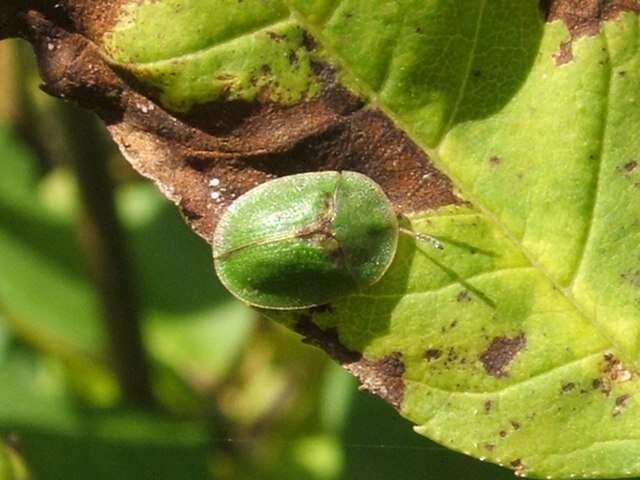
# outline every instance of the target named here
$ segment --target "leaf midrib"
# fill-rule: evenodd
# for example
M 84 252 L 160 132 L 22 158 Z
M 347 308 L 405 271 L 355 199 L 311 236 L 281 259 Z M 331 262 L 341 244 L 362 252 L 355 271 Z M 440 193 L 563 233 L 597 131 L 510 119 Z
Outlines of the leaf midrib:
M 608 341 L 618 354 L 624 357 L 624 349 L 612 338 L 603 331 L 595 318 L 588 314 L 577 301 L 571 290 L 573 285 L 566 288 L 557 281 L 551 275 L 517 239 L 507 227 L 487 208 L 473 195 L 459 186 L 463 183 L 453 175 L 445 165 L 436 149 L 430 148 L 422 143 L 411 127 L 404 122 L 381 102 L 378 93 L 361 76 L 357 75 L 345 60 L 326 40 L 322 32 L 307 20 L 302 12 L 291 4 L 291 0 L 282 0 L 283 4 L 289 9 L 293 18 L 318 39 L 335 64 L 357 82 L 359 93 L 369 100 L 367 104 L 380 110 L 402 131 L 427 154 L 433 164 L 448 177 L 457 190 L 463 194 L 466 200 L 470 201 L 509 241 L 530 263 L 544 277 L 563 295 L 581 317 L 596 329 L 599 334 Z M 478 40 L 478 35 L 475 36 L 470 61 L 472 64 L 476 44 Z M 461 88 L 465 88 L 468 78 L 463 81 Z M 464 90 L 459 93 L 460 102 L 464 95 Z M 481 29 L 481 19 L 479 19 L 477 31 Z M 601 165 L 603 148 L 599 153 Z M 597 198 L 594 198 L 594 211 L 597 204 Z M 605 116 L 609 110 L 605 105 Z M 470 75 L 470 69 L 465 75 Z M 447 132 L 443 132 L 443 139 Z M 589 238 L 585 238 L 585 245 Z M 603 131 L 603 144 L 605 131 Z M 442 138 L 439 143 L 442 144 Z

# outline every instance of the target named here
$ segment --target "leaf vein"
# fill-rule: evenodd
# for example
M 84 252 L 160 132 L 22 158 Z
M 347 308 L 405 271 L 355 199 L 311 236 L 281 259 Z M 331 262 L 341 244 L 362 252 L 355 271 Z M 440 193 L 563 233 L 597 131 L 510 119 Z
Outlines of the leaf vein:
M 152 68 L 195 59 L 218 49 L 226 46 L 244 38 L 253 36 L 281 26 L 296 23 L 289 15 L 285 17 L 281 17 L 263 24 L 259 25 L 254 29 L 237 34 L 221 40 L 213 44 L 194 51 L 185 53 L 180 55 L 164 59 L 160 59 L 147 62 L 141 62 L 115 63 L 121 65 L 138 68 Z M 114 63 L 112 59 L 110 63 Z
M 445 135 L 449 130 L 455 121 L 459 109 L 466 93 L 469 79 L 470 78 L 479 39 L 480 32 L 484 15 L 486 10 L 487 0 L 482 0 L 475 29 L 468 60 L 462 82 L 461 83 L 457 98 L 446 126 L 442 131 L 442 135 Z
M 603 171 L 603 162 L 607 133 L 607 127 L 609 112 L 609 106 L 611 94 L 612 80 L 611 58 L 605 31 L 602 32 L 603 46 L 609 58 L 609 73 L 607 78 L 606 95 L 604 98 L 602 126 L 600 134 L 600 139 L 596 156 L 597 160 L 597 164 L 594 169 L 595 176 L 591 194 L 589 221 L 587 225 L 584 239 L 581 245 L 581 249 L 577 258 L 575 267 L 569 281 L 569 290 L 573 290 L 582 268 L 584 266 L 586 254 L 593 237 L 593 231 L 594 221 L 598 204 L 599 192 L 601 188 L 601 179 Z

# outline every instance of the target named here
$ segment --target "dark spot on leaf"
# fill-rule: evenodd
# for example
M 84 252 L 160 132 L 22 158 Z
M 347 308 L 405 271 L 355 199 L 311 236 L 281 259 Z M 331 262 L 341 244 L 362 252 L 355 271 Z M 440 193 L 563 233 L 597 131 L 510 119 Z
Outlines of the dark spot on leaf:
M 630 173 L 634 172 L 637 168 L 638 166 L 638 162 L 634 160 L 635 161 L 630 161 L 626 163 L 619 168 L 619 170 L 625 173 Z
M 569 63 L 573 59 L 572 44 L 579 38 L 585 36 L 592 36 L 599 33 L 604 22 L 615 18 L 624 12 L 631 12 L 640 13 L 640 3 L 636 0 L 546 0 L 541 2 L 541 6 L 549 22 L 558 20 L 564 22 L 571 35 L 571 39 L 560 46 L 559 52 L 554 56 L 557 65 Z
M 634 379 L 635 373 L 624 365 L 616 356 L 611 353 L 604 354 L 604 362 L 601 370 L 602 374 L 600 378 L 593 380 L 592 385 L 594 390 L 600 390 L 600 392 L 606 396 L 609 396 L 616 385 L 628 382 Z
M 362 382 L 361 389 L 368 391 L 379 396 L 389 403 L 395 408 L 399 410 L 401 408 L 404 397 L 405 386 L 403 378 L 405 369 L 401 353 L 395 353 L 379 360 L 371 360 L 363 358 L 363 360 L 344 366 Z
M 472 301 L 473 299 L 469 291 L 468 290 L 464 290 L 457 294 L 456 300 L 460 303 L 468 303 Z
M 425 354 L 425 358 L 430 362 L 437 360 L 442 357 L 442 351 L 437 349 L 428 349 Z
M 303 33 L 302 45 L 307 51 L 312 52 L 316 50 L 317 48 L 317 43 L 314 37 L 311 35 L 305 30 Z
M 268 64 L 263 64 L 261 67 L 261 72 L 265 75 L 271 75 L 272 73 L 272 69 L 270 65 Z
M 603 375 L 602 380 L 603 383 L 625 383 L 632 380 L 634 376 L 634 372 L 627 368 L 616 356 L 611 353 L 604 354 L 605 365 L 602 371 Z
M 491 412 L 492 408 L 492 401 L 489 400 L 484 403 L 484 410 L 486 414 L 489 414 Z
M 503 430 L 499 432 L 499 434 L 501 438 L 505 438 L 507 436 L 507 432 Z
M 640 270 L 633 270 L 628 272 L 627 272 L 620 275 L 620 276 L 624 281 L 633 286 L 637 288 L 640 288 Z
M 266 34 L 268 37 L 274 41 L 279 42 L 286 40 L 286 36 L 277 32 L 267 31 Z
M 561 42 L 559 48 L 558 53 L 554 54 L 554 58 L 557 65 L 561 65 L 569 63 L 573 58 L 573 53 L 572 48 L 573 40 L 570 40 Z
M 515 431 L 520 430 L 521 426 L 521 424 L 519 422 L 511 420 L 513 421 L 510 422 Z
M 500 157 L 496 156 L 492 156 L 489 160 L 490 164 L 493 166 L 498 166 L 502 163 L 502 159 Z
M 627 405 L 628 402 L 632 396 L 631 394 L 626 394 L 616 398 L 615 402 L 616 406 L 623 406 Z
M 451 364 L 455 362 L 459 359 L 459 355 L 455 348 L 452 347 L 448 349 L 447 355 L 446 364 Z
M 297 66 L 299 62 L 299 59 L 297 53 L 293 50 L 292 49 L 289 53 L 288 58 L 292 66 Z
M 562 392 L 566 393 L 572 391 L 575 387 L 575 383 L 569 382 L 570 383 L 565 383 L 562 387 Z
M 488 374 L 497 378 L 508 376 L 508 367 L 515 358 L 526 346 L 526 335 L 522 333 L 514 338 L 502 337 L 494 338 L 486 351 L 479 356 L 480 360 Z
M 485 442 L 484 447 L 487 451 L 493 452 L 495 450 L 496 446 L 493 444 L 486 443 Z
M 518 476 L 524 476 L 524 473 L 525 467 L 521 459 L 519 458 L 510 462 L 510 466 L 515 470 L 515 474 Z
M 620 396 L 615 399 L 615 406 L 612 413 L 614 417 L 621 415 L 624 411 L 628 405 L 629 401 L 632 397 L 632 394 L 625 394 Z

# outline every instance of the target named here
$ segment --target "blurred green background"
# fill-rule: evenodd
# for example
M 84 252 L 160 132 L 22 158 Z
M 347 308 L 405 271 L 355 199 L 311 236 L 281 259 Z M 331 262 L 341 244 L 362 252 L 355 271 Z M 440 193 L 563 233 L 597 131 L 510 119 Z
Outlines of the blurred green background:
M 227 295 L 215 278 L 207 244 L 190 232 L 176 210 L 150 183 L 134 173 L 118 153 L 101 124 L 90 115 L 39 92 L 39 80 L 29 46 L 14 40 L 0 43 L 0 315 L 0 480 L 19 479 L 257 479 L 368 479 L 489 479 L 514 478 L 511 473 L 443 449 L 420 436 L 384 402 L 358 390 L 355 380 L 314 348 L 304 345 L 297 336 L 264 319 Z

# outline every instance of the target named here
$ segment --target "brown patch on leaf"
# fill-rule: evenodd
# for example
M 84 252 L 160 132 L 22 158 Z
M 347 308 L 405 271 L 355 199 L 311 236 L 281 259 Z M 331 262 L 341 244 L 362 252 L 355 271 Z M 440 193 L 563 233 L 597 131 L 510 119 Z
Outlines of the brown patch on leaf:
M 318 46 L 316 41 L 315 38 L 306 31 L 304 31 L 303 34 L 303 39 L 302 43 L 304 47 L 307 51 L 312 52 L 316 50 Z
M 468 290 L 464 290 L 460 292 L 459 292 L 456 297 L 457 302 L 462 303 L 468 303 L 472 301 L 473 299 L 469 291 Z
M 304 336 L 304 342 L 323 349 L 346 369 L 359 379 L 361 383 L 360 389 L 377 395 L 386 401 L 398 410 L 401 408 L 404 397 L 405 387 L 403 377 L 405 369 L 401 353 L 395 353 L 381 359 L 375 360 L 364 358 L 361 354 L 351 351 L 341 344 L 336 329 L 321 330 L 309 316 L 302 316 L 296 325 L 295 330 Z
M 525 467 L 521 459 L 518 458 L 510 462 L 510 466 L 514 469 L 515 476 L 522 477 L 526 476 L 525 471 Z
M 630 161 L 626 163 L 619 168 L 620 171 L 626 173 L 630 173 L 634 172 L 637 168 L 638 166 L 638 162 L 634 160 L 635 161 Z
M 398 410 L 400 410 L 404 398 L 405 386 L 403 378 L 405 370 L 404 364 L 402 360 L 402 353 L 396 353 L 378 360 L 373 360 L 363 359 L 358 362 L 344 366 L 362 382 L 360 389 L 368 391 L 379 396 L 389 403 Z
M 515 358 L 526 346 L 527 341 L 524 333 L 522 333 L 514 338 L 502 337 L 494 338 L 489 347 L 485 352 L 481 354 L 479 358 L 488 374 L 497 378 L 508 376 L 508 367 Z
M 625 365 L 612 353 L 606 353 L 604 356 L 604 361 L 600 378 L 593 381 L 592 385 L 595 390 L 599 389 L 604 395 L 609 396 L 614 388 L 616 384 L 621 384 L 633 381 L 636 375 L 632 370 L 627 369 Z
M 442 355 L 442 351 L 438 349 L 430 349 L 425 352 L 425 357 L 428 362 L 431 362 L 439 359 Z
M 620 396 L 615 399 L 615 405 L 612 414 L 615 417 L 621 415 L 628 406 L 629 401 L 631 400 L 632 396 L 631 394 L 625 394 Z
M 616 398 L 615 402 L 616 406 L 620 407 L 622 406 L 626 406 L 629 400 L 631 399 L 632 395 L 630 394 L 626 394 Z
M 625 273 L 622 273 L 620 276 L 623 280 L 634 287 L 639 288 L 640 288 L 640 270 L 632 270 Z
M 64 0 L 56 2 L 57 8 L 64 12 L 65 17 L 71 20 L 75 31 L 95 41 L 99 39 L 107 32 L 111 31 L 119 20 L 123 12 L 123 8 L 134 3 L 144 3 L 145 0 L 100 0 L 99 7 L 96 4 L 95 0 Z
M 571 38 L 560 46 L 560 50 L 554 55 L 556 64 L 560 65 L 570 62 L 573 58 L 572 44 L 580 37 L 595 35 L 599 33 L 604 22 L 615 18 L 623 12 L 629 12 L 640 13 L 640 1 L 636 0 L 546 0 L 541 3 L 547 15 L 547 21 L 559 20 L 564 22 L 570 32 Z
M 563 393 L 567 393 L 575 389 L 575 383 L 571 382 L 567 382 L 569 383 L 565 383 L 562 387 L 562 391 Z
M 355 170 L 367 175 L 380 184 L 400 214 L 461 203 L 453 192 L 450 181 L 434 167 L 421 149 L 415 144 L 380 111 L 365 109 L 364 103 L 337 83 L 333 69 L 316 63 L 315 71 L 323 85 L 323 92 L 318 97 L 287 106 L 264 102 L 221 101 L 198 106 L 185 115 L 169 112 L 160 105 L 157 92 L 142 85 L 127 72 L 116 70 L 107 63 L 95 43 L 115 22 L 124 0 L 97 2 L 86 0 L 66 0 L 58 10 L 51 2 L 44 2 L 42 7 L 26 12 L 23 19 L 25 35 L 34 45 L 38 54 L 46 92 L 73 101 L 101 115 L 125 156 L 140 173 L 156 182 L 161 191 L 178 206 L 195 232 L 210 242 L 218 218 L 236 198 L 261 183 L 276 177 L 311 171 L 334 170 Z M 307 33 L 304 44 L 312 51 L 315 47 L 315 41 Z

